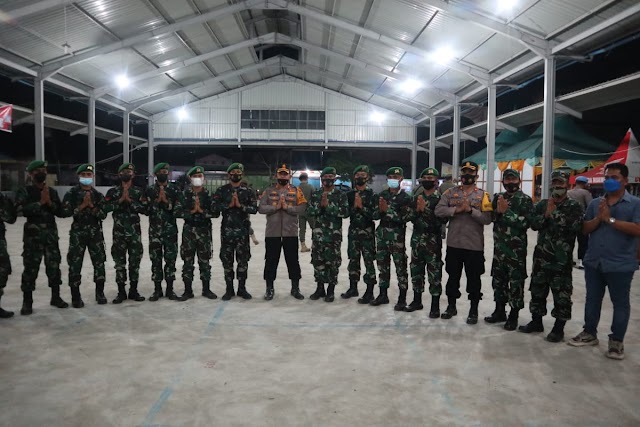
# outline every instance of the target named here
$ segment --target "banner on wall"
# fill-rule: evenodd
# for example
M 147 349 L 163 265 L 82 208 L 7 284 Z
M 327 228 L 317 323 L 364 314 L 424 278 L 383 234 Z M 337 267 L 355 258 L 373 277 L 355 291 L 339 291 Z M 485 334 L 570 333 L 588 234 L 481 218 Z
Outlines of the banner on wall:
M 0 106 L 0 130 L 7 132 L 12 132 L 12 120 L 13 106 L 11 105 Z

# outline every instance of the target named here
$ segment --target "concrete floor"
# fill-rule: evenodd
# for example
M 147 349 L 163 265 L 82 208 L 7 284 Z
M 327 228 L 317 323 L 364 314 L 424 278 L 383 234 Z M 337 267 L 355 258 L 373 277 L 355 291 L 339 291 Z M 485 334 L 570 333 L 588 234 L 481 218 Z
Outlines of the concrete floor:
M 626 344 L 627 359 L 619 363 L 603 357 L 612 310 L 609 300 L 604 303 L 599 346 L 579 349 L 544 341 L 544 334 L 524 335 L 480 322 L 476 327 L 464 324 L 469 302 L 461 299 L 458 316 L 449 321 L 427 319 L 427 311 L 394 313 L 392 304 L 375 308 L 339 299 L 332 304 L 291 298 L 284 260 L 280 263 L 275 300 L 266 303 L 262 278 L 264 243 L 253 247 L 248 286 L 254 300 L 211 301 L 199 296 L 185 304 L 171 301 L 95 305 L 88 255 L 83 272 L 84 309 L 61 309 L 51 307 L 43 268 L 35 296 L 33 316 L 19 316 L 21 301 L 20 285 L 23 218 L 6 233 L 14 271 L 1 304 L 17 312 L 14 318 L 0 321 L 0 426 L 82 426 L 339 425 L 361 426 L 414 425 L 640 425 L 640 317 L 633 311 Z M 566 327 L 568 338 L 581 330 L 584 302 L 584 279 L 581 271 L 574 270 L 574 318 Z M 214 221 L 213 291 L 223 294 L 222 271 L 218 256 L 219 219 Z M 303 273 L 302 292 L 308 297 L 314 288 L 310 254 L 300 254 Z M 485 298 L 480 307 L 480 316 L 489 315 L 493 308 L 490 276 L 483 276 Z M 141 292 L 148 297 L 153 290 L 146 253 L 142 267 Z M 70 220 L 60 220 L 61 250 L 66 255 Z M 116 294 L 112 261 L 109 255 L 107 297 L 111 300 Z M 257 214 L 253 221 L 258 238 L 262 240 L 265 218 Z M 339 293 L 348 287 L 346 264 L 342 263 Z M 491 228 L 486 228 L 488 271 L 491 257 Z M 637 285 L 632 290 L 632 305 L 638 307 L 640 295 Z M 105 236 L 110 249 L 111 218 L 105 222 Z M 531 319 L 527 310 L 522 311 L 521 324 Z M 397 288 L 392 281 L 391 299 L 397 298 Z M 545 324 L 548 332 L 553 319 L 546 317 Z M 65 285 L 63 295 L 70 302 L 69 290 Z M 536 236 L 531 231 L 531 255 Z M 67 268 L 63 261 L 63 277 L 66 284 Z M 346 238 L 342 255 L 346 260 Z

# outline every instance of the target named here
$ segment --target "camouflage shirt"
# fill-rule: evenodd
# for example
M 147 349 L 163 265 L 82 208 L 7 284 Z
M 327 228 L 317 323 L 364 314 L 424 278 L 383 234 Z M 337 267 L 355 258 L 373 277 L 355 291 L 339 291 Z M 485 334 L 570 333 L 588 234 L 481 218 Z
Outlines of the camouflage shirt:
M 161 203 L 157 201 L 160 193 L 160 185 L 158 183 L 147 187 L 144 192 L 145 197 L 147 201 L 146 206 L 147 208 L 146 213 L 149 217 L 149 221 L 151 226 L 167 226 L 176 227 L 176 221 L 174 211 L 180 196 L 180 190 L 176 185 L 169 183 L 164 187 L 166 197 L 168 201 L 168 204 L 163 202 Z
M 42 190 L 34 185 L 29 185 L 18 190 L 16 194 L 16 206 L 19 213 L 21 212 L 23 216 L 27 218 L 27 222 L 37 224 L 51 224 L 55 223 L 55 217 L 61 214 L 62 203 L 56 190 L 48 186 L 49 195 L 51 202 L 50 206 L 40 204 Z
M 138 224 L 140 221 L 139 214 L 146 214 L 146 198 L 140 188 L 133 186 L 128 189 L 129 198 L 133 201 L 120 203 L 119 200 L 122 197 L 124 190 L 120 185 L 109 189 L 105 197 L 105 203 L 104 207 L 105 213 L 113 212 L 112 216 L 114 221 L 114 227 L 125 227 L 131 224 Z
M 0 192 L 0 239 L 4 239 L 5 231 L 5 227 L 4 223 L 13 224 L 16 220 L 16 211 L 14 205 L 10 199 Z
M 176 217 L 184 219 L 185 224 L 193 226 L 211 226 L 211 218 L 218 217 L 220 213 L 212 212 L 212 198 L 209 192 L 204 188 L 199 192 L 194 192 L 192 188 L 188 188 L 181 195 L 175 208 Z M 191 210 L 195 207 L 195 197 L 199 198 L 202 213 L 191 214 Z
M 534 209 L 531 197 L 519 190 L 512 195 L 506 192 L 495 194 L 492 202 L 493 210 L 492 214 L 494 225 L 493 229 L 494 247 L 494 258 L 501 259 L 507 258 L 508 259 L 524 262 L 527 254 L 527 231 L 530 224 L 530 217 Z M 505 213 L 501 214 L 496 211 L 497 207 L 497 199 L 501 194 L 508 202 L 509 206 Z
M 373 235 L 375 227 L 374 220 L 378 220 L 380 217 L 380 213 L 378 207 L 379 196 L 370 188 L 366 188 L 363 190 L 354 189 L 347 193 L 347 197 L 349 206 L 349 214 L 350 220 L 349 229 L 349 233 L 360 231 L 364 231 Z M 354 208 L 356 192 L 357 194 L 358 192 L 362 200 L 362 208 Z
M 104 210 L 104 196 L 92 186 L 90 190 L 83 190 L 80 185 L 76 185 L 69 190 L 64 196 L 62 208 L 62 216 L 66 217 L 73 216 L 73 221 L 71 229 L 89 225 L 100 225 L 102 220 L 106 218 L 106 214 Z M 87 192 L 91 195 L 91 200 L 94 208 L 88 207 L 82 210 L 79 209 Z
M 435 215 L 435 208 L 440 200 L 441 195 L 437 190 L 430 195 L 426 195 L 424 191 L 415 196 L 411 206 L 410 221 L 413 222 L 413 234 L 421 233 L 428 234 L 436 234 L 440 236 L 442 232 L 442 224 L 447 223 L 447 218 L 440 218 Z M 426 200 L 425 208 L 423 212 L 417 212 L 417 202 L 420 197 Z
M 412 200 L 411 196 L 402 189 L 394 194 L 390 190 L 386 189 L 379 194 L 379 198 L 382 198 L 386 200 L 388 204 L 388 208 L 386 212 L 380 212 L 380 220 L 379 227 L 388 228 L 402 228 L 403 230 L 406 228 L 406 224 L 411 218 L 411 206 Z
M 346 193 L 344 193 L 335 188 L 327 194 L 328 204 L 326 207 L 321 207 L 321 202 L 324 191 L 323 189 L 318 190 L 313 193 L 306 209 L 307 216 L 311 217 L 315 219 L 312 235 L 313 242 L 342 242 L 342 219 L 348 217 L 349 207 Z
M 257 213 L 257 198 L 254 190 L 241 186 L 234 188 L 231 184 L 227 184 L 218 188 L 213 197 L 212 211 L 218 215 L 222 214 L 221 236 L 226 237 L 241 237 L 249 235 L 250 223 L 249 215 Z M 234 193 L 237 193 L 241 207 L 228 208 Z

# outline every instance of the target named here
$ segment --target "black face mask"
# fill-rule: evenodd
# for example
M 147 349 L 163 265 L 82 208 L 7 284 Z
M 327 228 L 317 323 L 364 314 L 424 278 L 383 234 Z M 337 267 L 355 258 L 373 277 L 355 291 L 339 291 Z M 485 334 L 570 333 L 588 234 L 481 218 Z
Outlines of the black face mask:
M 432 181 L 424 180 L 422 181 L 421 182 L 422 186 L 427 190 L 430 190 L 434 188 L 435 186 L 435 181 Z
M 119 177 L 121 182 L 127 182 L 131 181 L 132 177 L 131 175 L 126 174 L 124 175 L 120 175 Z
M 35 182 L 39 183 L 43 183 L 46 179 L 47 174 L 45 173 L 38 173 L 34 175 L 34 178 Z
M 168 175 L 166 174 L 158 174 L 157 176 L 156 174 L 157 181 L 161 183 L 167 182 L 168 178 Z
M 509 184 L 504 184 L 504 186 L 507 191 L 507 192 L 512 193 L 516 192 L 519 188 L 519 184 L 515 183 L 507 183 Z
M 289 180 L 287 179 L 278 179 L 277 181 L 279 185 L 284 186 L 286 186 L 289 182 Z
M 476 175 L 470 174 L 465 174 L 461 176 L 461 180 L 463 185 L 471 185 L 475 183 Z
M 334 185 L 335 181 L 334 179 L 323 179 L 322 182 L 324 187 L 330 187 Z
M 359 178 L 355 178 L 355 184 L 359 186 L 365 185 L 367 181 L 367 179 L 363 177 L 357 177 Z
M 231 174 L 230 176 L 230 180 L 235 183 L 238 182 L 240 182 L 242 178 L 242 175 L 240 174 Z

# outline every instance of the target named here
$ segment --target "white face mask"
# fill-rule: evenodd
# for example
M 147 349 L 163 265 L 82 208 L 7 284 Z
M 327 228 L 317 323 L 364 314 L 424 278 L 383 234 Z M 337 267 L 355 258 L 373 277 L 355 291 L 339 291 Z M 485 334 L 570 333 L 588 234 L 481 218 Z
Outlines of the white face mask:
M 201 187 L 203 184 L 203 178 L 197 177 L 196 177 L 192 179 L 192 185 L 195 187 Z

